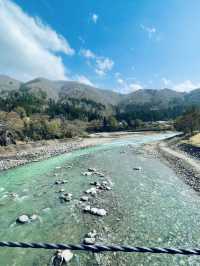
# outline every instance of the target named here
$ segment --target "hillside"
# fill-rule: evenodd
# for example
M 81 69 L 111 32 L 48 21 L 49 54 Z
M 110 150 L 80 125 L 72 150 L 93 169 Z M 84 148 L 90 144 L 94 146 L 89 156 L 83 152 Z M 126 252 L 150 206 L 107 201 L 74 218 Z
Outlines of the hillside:
M 130 105 L 128 104 L 136 105 L 140 105 L 149 104 L 162 108 L 167 108 L 170 103 L 171 102 L 175 100 L 179 101 L 183 101 L 184 99 L 184 93 L 177 92 L 173 90 L 167 89 L 156 90 L 150 89 L 146 89 L 144 90 L 139 90 L 126 95 L 122 101 L 121 102 L 122 105 Z
M 38 78 L 23 84 L 22 87 L 27 89 L 33 91 L 41 90 L 46 92 L 49 98 L 54 98 L 58 99 L 61 96 L 67 96 L 73 98 L 84 99 L 82 98 L 92 100 L 98 103 L 102 103 L 102 104 L 106 105 L 110 104 L 115 105 L 120 101 L 121 97 L 121 95 L 117 93 L 108 90 L 104 90 L 100 89 L 74 81 L 52 81 L 42 78 Z
M 0 75 L 0 91 L 5 90 L 12 90 L 19 89 L 22 84 L 22 82 L 16 80 L 5 75 Z
M 173 107 L 181 107 L 192 105 L 200 105 L 200 89 L 194 90 L 188 93 L 177 92 L 173 90 L 169 89 L 163 89 L 159 90 L 147 89 L 140 90 L 124 95 L 109 90 L 105 90 L 94 87 L 87 85 L 74 81 L 53 81 L 43 78 L 37 78 L 28 82 L 24 83 L 21 82 L 4 75 L 0 75 L 0 91 L 5 90 L 11 91 L 12 90 L 17 90 L 21 88 L 24 88 L 32 92 L 36 92 L 40 90 L 46 92 L 48 98 L 57 99 L 63 96 L 70 98 L 91 100 L 97 103 L 102 104 L 106 106 L 110 105 L 119 107 L 119 109 L 124 109 L 129 108 L 135 106 L 143 106 L 159 110 L 167 109 Z

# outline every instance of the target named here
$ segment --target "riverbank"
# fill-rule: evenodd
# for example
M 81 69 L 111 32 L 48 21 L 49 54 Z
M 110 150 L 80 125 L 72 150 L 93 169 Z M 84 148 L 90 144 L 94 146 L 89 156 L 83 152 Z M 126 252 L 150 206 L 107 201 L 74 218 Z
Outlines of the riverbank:
M 194 152 L 194 149 L 190 148 L 186 145 L 180 144 L 180 140 L 184 137 L 181 136 L 159 142 L 155 144 L 149 145 L 148 150 L 154 150 L 154 152 L 157 152 L 159 157 L 167 162 L 168 165 L 173 168 L 177 175 L 184 179 L 184 182 L 193 188 L 195 191 L 200 192 L 200 155 L 199 150 Z
M 131 136 L 137 134 L 141 134 L 138 132 L 115 132 L 109 133 L 105 132 L 101 133 L 92 134 L 85 138 L 78 138 L 58 140 L 40 141 L 35 142 L 23 143 L 15 145 L 11 145 L 4 147 L 0 147 L 0 171 L 5 170 L 29 163 L 44 160 L 49 158 L 55 156 L 70 152 L 79 149 L 85 148 L 96 145 L 105 143 L 113 140 L 113 139 Z M 148 132 L 144 134 L 151 134 Z

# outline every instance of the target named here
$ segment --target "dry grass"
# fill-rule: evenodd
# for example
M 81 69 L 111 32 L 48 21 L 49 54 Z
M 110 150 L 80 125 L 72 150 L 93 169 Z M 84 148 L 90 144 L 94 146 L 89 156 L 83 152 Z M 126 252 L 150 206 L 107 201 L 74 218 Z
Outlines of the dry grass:
M 188 140 L 188 144 L 195 146 L 200 147 L 200 133 L 197 134 L 189 138 L 191 139 Z

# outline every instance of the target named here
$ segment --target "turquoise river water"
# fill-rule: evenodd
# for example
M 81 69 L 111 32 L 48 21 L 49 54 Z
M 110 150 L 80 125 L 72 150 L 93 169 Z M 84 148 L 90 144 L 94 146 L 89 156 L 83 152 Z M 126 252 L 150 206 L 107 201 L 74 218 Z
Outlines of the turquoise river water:
M 0 241 L 11 241 L 80 243 L 86 233 L 93 229 L 98 230 L 97 242 L 124 244 L 139 246 L 182 247 L 200 247 L 200 196 L 188 186 L 163 162 L 157 157 L 143 150 L 142 145 L 154 141 L 168 137 L 170 133 L 149 135 L 145 134 L 137 134 L 93 147 L 82 149 L 46 160 L 30 164 L 0 173 Z M 135 254 L 112 253 L 94 254 L 83 252 L 77 252 L 69 265 L 75 266 L 80 265 L 146 265 L 200 265 L 200 258 L 193 256 L 188 257 L 165 255 Z M 79 205 L 79 199 L 90 186 L 90 182 L 100 178 L 82 176 L 82 172 L 86 171 L 90 167 L 94 167 L 111 179 L 113 183 L 113 191 L 101 192 L 96 199 L 92 199 L 92 205 L 106 209 L 109 214 L 105 217 L 98 217 L 83 213 Z M 53 251 L 1 248 L 0 253 L 0 266 L 40 266 L 49 265 L 49 261 Z M 20 225 L 15 222 L 17 217 L 23 214 L 37 214 L 40 218 L 36 221 L 28 224 Z M 73 194 L 73 200 L 68 203 L 60 203 L 58 190 L 62 188 Z M 68 183 L 59 186 L 53 183 L 58 179 L 67 179 Z M 142 171 L 134 171 L 133 167 L 141 166 Z M 16 193 L 15 197 L 10 193 Z M 69 164 L 73 168 L 68 168 Z

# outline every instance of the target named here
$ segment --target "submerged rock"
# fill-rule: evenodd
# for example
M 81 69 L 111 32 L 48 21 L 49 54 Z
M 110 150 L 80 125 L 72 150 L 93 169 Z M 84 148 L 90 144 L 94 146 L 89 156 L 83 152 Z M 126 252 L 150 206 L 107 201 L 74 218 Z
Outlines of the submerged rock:
M 138 171 L 142 170 L 142 167 L 134 167 L 133 170 L 140 170 Z
M 53 183 L 56 185 L 60 185 L 64 184 L 68 182 L 67 180 L 57 180 Z
M 62 201 L 68 202 L 71 201 L 72 197 L 72 194 L 70 193 L 66 193 L 64 194 L 59 197 L 61 200 Z

